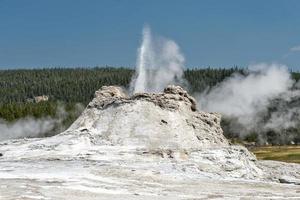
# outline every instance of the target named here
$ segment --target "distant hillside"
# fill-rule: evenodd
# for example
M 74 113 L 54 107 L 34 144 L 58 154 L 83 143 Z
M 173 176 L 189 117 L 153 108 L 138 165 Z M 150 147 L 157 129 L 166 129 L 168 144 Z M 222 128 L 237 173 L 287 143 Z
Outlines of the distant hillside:
M 26 100 L 37 96 L 46 95 L 50 96 L 50 100 L 58 100 L 66 102 L 80 102 L 85 104 L 90 101 L 93 96 L 95 90 L 99 89 L 102 85 L 118 85 L 128 87 L 134 72 L 134 70 L 126 68 L 107 68 L 83 68 L 65 69 L 61 68 L 47 69 L 19 70 L 0 70 L 0 100 L 1 104 L 19 102 L 26 102 Z M 196 91 L 200 92 L 208 86 L 212 86 L 229 76 L 234 72 L 242 72 L 242 70 L 237 68 L 233 68 L 229 69 L 198 69 L 186 70 L 184 74 L 190 85 L 188 89 L 192 92 Z
M 133 72 L 133 70 L 121 68 L 100 68 L 84 69 L 80 68 L 76 69 L 70 69 L 56 68 L 54 69 L 45 69 L 23 70 L 10 70 L 0 71 L 0 102 L 2 103 L 26 102 L 26 99 L 31 98 L 35 96 L 46 95 L 50 96 L 50 100 L 58 100 L 66 102 L 76 102 L 87 103 L 92 98 L 94 91 L 98 89 L 103 85 L 122 85 L 127 86 L 131 79 Z
M 68 69 L 60 68 L 48 69 L 18 70 L 0 70 L 0 120 L 3 119 L 9 122 L 30 116 L 36 118 L 48 117 L 59 118 L 59 124 L 48 134 L 51 135 L 60 132 L 70 125 L 78 116 L 83 107 L 93 98 L 94 92 L 104 85 L 119 85 L 128 88 L 135 70 L 127 68 L 113 68 L 109 67 L 101 68 L 78 68 Z M 214 86 L 236 72 L 247 75 L 247 71 L 239 68 L 219 69 L 205 68 L 207 69 L 189 69 L 185 70 L 184 77 L 189 83 L 186 89 L 192 94 L 195 92 L 199 93 L 208 88 Z M 284 130 L 292 137 L 283 140 L 279 143 L 287 143 L 293 140 L 296 142 L 300 141 L 300 127 Z M 230 119 L 224 119 L 222 125 L 226 136 L 232 138 L 238 137 L 228 128 Z M 278 134 L 272 130 L 266 133 L 269 143 L 275 143 L 278 141 Z M 36 104 L 33 98 L 47 94 L 48 100 Z M 286 102 L 274 102 L 270 108 L 270 112 L 274 111 L 278 107 Z M 246 138 L 249 141 L 257 141 L 257 133 L 254 132 Z M 293 80 L 299 81 L 300 73 L 292 73 Z M 300 104 L 300 100 L 296 99 L 288 106 L 294 106 Z M 62 106 L 66 114 L 61 117 L 61 110 Z M 80 102 L 80 107 L 77 106 Z

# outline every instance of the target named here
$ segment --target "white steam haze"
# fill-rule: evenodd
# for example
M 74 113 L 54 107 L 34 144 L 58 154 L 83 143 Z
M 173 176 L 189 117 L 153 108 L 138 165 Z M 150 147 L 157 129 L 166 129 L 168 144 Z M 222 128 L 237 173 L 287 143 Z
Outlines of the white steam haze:
M 151 31 L 149 26 L 145 26 L 143 30 L 143 37 L 141 46 L 138 51 L 138 54 L 136 70 L 136 74 L 134 78 L 131 83 L 131 89 L 134 93 L 141 92 L 159 92 L 163 90 L 168 84 L 183 84 L 184 81 L 182 77 L 184 72 L 184 56 L 182 55 L 178 46 L 174 41 L 164 38 L 159 37 L 157 38 L 152 36 Z
M 55 127 L 56 121 L 56 120 L 49 117 L 39 119 L 35 119 L 31 117 L 26 117 L 28 118 L 23 118 L 16 121 L 12 123 L 2 120 L 0 122 L 0 141 L 2 140 L 19 138 L 36 137 L 42 136 L 46 133 L 50 131 Z
M 260 133 L 272 130 L 279 132 L 284 129 L 298 126 L 300 121 L 300 109 L 296 106 L 292 107 L 286 102 L 290 102 L 295 98 L 300 98 L 300 83 L 294 83 L 288 70 L 287 66 L 278 64 L 267 64 L 263 63 L 249 66 L 244 75 L 236 73 L 215 86 L 206 90 L 199 95 L 196 94 L 199 109 L 204 111 L 221 113 L 227 119 L 231 119 L 229 126 L 230 132 L 234 132 L 243 137 L 254 131 Z M 153 37 L 149 27 L 145 26 L 143 30 L 143 37 L 141 46 L 138 50 L 138 55 L 136 67 L 136 73 L 131 83 L 131 91 L 135 93 L 138 92 L 160 92 L 169 84 L 186 85 L 183 75 L 184 71 L 184 57 L 176 43 L 169 39 Z M 275 107 L 269 113 L 269 108 Z M 276 105 L 283 102 L 280 107 Z
M 212 112 L 220 112 L 226 115 L 234 117 L 239 117 L 239 121 L 246 124 L 248 120 L 253 120 L 253 117 L 260 111 L 266 108 L 270 100 L 289 89 L 293 83 L 290 78 L 290 74 L 284 66 L 280 66 L 274 65 L 268 66 L 264 64 L 249 67 L 250 74 L 246 76 L 239 74 L 235 74 L 207 92 L 201 94 L 199 101 L 200 103 L 200 108 Z
M 242 136 L 244 136 L 254 131 L 259 133 L 269 129 L 278 131 L 292 127 L 298 127 L 300 120 L 300 105 L 290 106 L 290 102 L 297 98 L 300 99 L 300 82 L 294 83 L 288 70 L 287 66 L 278 64 L 258 64 L 249 66 L 245 75 L 236 73 L 226 79 L 222 82 L 198 95 L 192 94 L 198 101 L 198 108 L 205 111 L 222 113 L 223 117 L 232 119 L 229 126 L 232 131 Z M 184 73 L 184 57 L 180 50 L 179 46 L 172 40 L 160 37 L 154 37 L 151 33 L 150 26 L 145 26 L 143 30 L 141 47 L 138 50 L 138 54 L 136 66 L 136 73 L 130 85 L 130 89 L 132 93 L 143 92 L 161 92 L 168 84 L 187 85 L 183 77 Z M 0 140 L 24 137 L 42 137 L 54 128 L 60 127 L 67 114 L 62 107 L 59 107 L 56 118 L 47 117 L 36 119 L 29 117 L 18 120 L 14 122 L 7 122 L 0 119 Z M 270 107 L 274 109 L 269 113 Z M 83 110 L 81 105 L 79 110 Z
M 41 137 L 45 137 L 51 131 L 55 128 L 57 133 L 63 131 L 66 127 L 63 126 L 63 121 L 67 118 L 70 113 L 66 112 L 64 105 L 60 104 L 57 108 L 55 117 L 48 117 L 50 116 L 39 118 L 34 118 L 29 116 L 24 118 L 19 119 L 13 122 L 9 122 L 2 119 L 0 119 L 0 141 L 9 139 L 24 138 Z M 84 107 L 80 104 L 76 104 L 73 114 L 78 115 L 83 111 Z
M 291 90 L 294 84 L 295 84 L 286 66 L 277 64 L 259 64 L 249 66 L 247 74 L 243 75 L 236 73 L 219 84 L 212 88 L 208 89 L 197 97 L 199 109 L 211 112 L 218 112 L 227 117 L 234 119 L 234 123 L 230 127 L 232 130 L 237 132 L 241 135 L 247 135 L 251 130 L 262 131 L 268 129 L 283 129 L 296 126 L 299 122 L 300 109 L 296 107 L 289 107 L 286 105 L 276 106 L 276 110 L 272 112 L 268 119 L 263 118 L 268 114 L 268 108 L 273 105 L 275 100 L 279 100 L 281 102 L 287 102 L 296 97 L 300 97 L 300 92 L 296 89 Z M 239 126 L 234 126 L 239 123 Z

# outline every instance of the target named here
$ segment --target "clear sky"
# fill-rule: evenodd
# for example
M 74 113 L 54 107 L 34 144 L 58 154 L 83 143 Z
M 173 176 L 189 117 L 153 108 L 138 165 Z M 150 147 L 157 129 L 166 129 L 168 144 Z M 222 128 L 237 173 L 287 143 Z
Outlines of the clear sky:
M 120 66 L 135 66 L 137 49 L 141 41 L 141 34 L 144 23 L 150 25 L 154 33 L 170 38 L 178 43 L 186 59 L 186 67 L 229 67 L 234 65 L 243 66 L 260 62 L 276 62 L 288 65 L 291 69 L 300 70 L 300 0 L 294 0 L 202 0 L 0 0 L 0 68 L 43 67 L 53 67 L 57 66 L 66 67 L 101 66 L 105 65 Z

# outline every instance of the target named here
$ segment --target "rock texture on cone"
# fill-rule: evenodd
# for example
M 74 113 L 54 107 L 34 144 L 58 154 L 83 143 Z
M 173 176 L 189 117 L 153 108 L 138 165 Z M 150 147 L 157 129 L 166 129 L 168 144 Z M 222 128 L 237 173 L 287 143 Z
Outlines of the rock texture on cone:
M 119 87 L 105 86 L 95 93 L 95 97 L 84 112 L 71 127 L 68 131 L 84 130 L 93 135 L 101 137 L 101 139 L 111 143 L 113 145 L 129 145 L 144 146 L 145 148 L 176 149 L 180 150 L 199 149 L 206 147 L 220 146 L 228 146 L 228 142 L 224 136 L 220 124 L 220 115 L 215 113 L 196 112 L 196 104 L 194 98 L 189 95 L 180 86 L 168 86 L 163 93 L 138 93 L 128 97 Z
M 72 124 L 70 128 L 62 133 L 52 137 L 44 138 L 9 140 L 0 143 L 0 179 L 1 183 L 0 192 L 0 199 L 16 199 L 20 196 L 24 199 L 64 199 L 68 198 L 85 199 L 113 199 L 117 198 L 146 199 L 156 196 L 160 199 L 182 199 L 205 198 L 236 199 L 241 196 L 245 198 L 287 198 L 295 199 L 299 197 L 300 165 L 271 161 L 257 161 L 254 155 L 244 147 L 230 145 L 224 136 L 220 124 L 221 114 L 197 111 L 195 99 L 179 86 L 169 86 L 161 93 L 138 93 L 131 96 L 127 95 L 122 88 L 114 86 L 105 86 L 95 92 L 95 97 L 76 121 Z

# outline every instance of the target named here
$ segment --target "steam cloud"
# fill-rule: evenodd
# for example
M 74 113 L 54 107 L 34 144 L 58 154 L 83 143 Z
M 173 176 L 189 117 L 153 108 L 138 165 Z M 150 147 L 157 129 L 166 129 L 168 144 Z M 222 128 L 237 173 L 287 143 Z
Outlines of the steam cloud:
M 63 131 L 67 127 L 64 127 L 63 122 L 69 115 L 66 111 L 63 105 L 59 105 L 56 112 L 56 116 L 52 118 L 50 117 L 45 117 L 37 119 L 32 117 L 27 117 L 19 119 L 14 122 L 8 122 L 0 118 L 0 141 L 10 139 L 22 138 L 43 137 L 54 129 L 56 129 L 55 133 Z M 78 115 L 82 112 L 83 108 L 82 104 L 76 104 L 73 114 Z
M 50 131 L 55 127 L 56 121 L 56 120 L 49 117 L 44 118 L 40 119 L 35 119 L 31 117 L 27 117 L 27 118 L 20 119 L 13 123 L 10 123 L 6 121 L 2 120 L 0 122 L 0 141 L 2 140 L 20 138 L 35 137 L 42 136 L 46 133 Z
M 162 38 L 152 38 L 150 27 L 145 26 L 143 30 L 143 38 L 141 46 L 138 51 L 138 56 L 136 70 L 136 74 L 131 84 L 131 89 L 134 93 L 139 92 L 157 92 L 161 91 L 169 84 L 184 84 L 184 81 L 182 77 L 184 72 L 184 56 L 182 55 L 178 46 L 174 41 L 168 39 Z
M 208 89 L 197 97 L 199 108 L 206 111 L 223 113 L 222 114 L 226 117 L 233 119 L 230 125 L 230 131 L 235 132 L 241 136 L 244 136 L 248 134 L 252 131 L 262 132 L 271 129 L 277 131 L 288 128 L 295 127 L 299 122 L 300 109 L 298 107 L 288 106 L 288 102 L 290 102 L 296 98 L 300 98 L 300 92 L 297 88 L 298 82 L 296 85 L 291 78 L 286 66 L 274 64 L 271 65 L 263 64 L 249 66 L 249 71 L 247 75 L 235 74 L 216 86 L 210 89 Z M 297 89 L 292 90 L 293 85 Z M 273 108 L 272 112 L 268 109 Z
M 248 70 L 246 75 L 238 74 L 234 74 L 213 88 L 209 88 L 201 94 L 197 96 L 199 109 L 211 112 L 220 112 L 226 119 L 230 119 L 229 131 L 243 137 L 254 131 L 259 134 L 260 140 L 263 141 L 263 134 L 270 130 L 277 132 L 290 128 L 295 128 L 299 125 L 300 119 L 300 110 L 299 106 L 290 106 L 290 103 L 296 98 L 300 99 L 300 83 L 294 83 L 286 66 L 277 64 L 259 64 L 249 66 Z M 135 93 L 138 92 L 160 92 L 169 84 L 186 85 L 186 81 L 183 79 L 184 67 L 184 56 L 182 55 L 178 46 L 174 41 L 162 38 L 154 38 L 149 27 L 145 26 L 143 30 L 143 38 L 141 46 L 138 51 L 138 56 L 136 69 L 136 73 L 131 83 L 131 91 Z M 286 139 L 290 136 L 285 135 Z
M 208 92 L 203 93 L 200 97 L 200 108 L 212 112 L 220 112 L 228 116 L 234 117 L 238 117 L 238 120 L 243 124 L 248 124 L 249 120 L 253 121 L 257 113 L 264 110 L 268 105 L 270 100 L 276 97 L 280 94 L 288 90 L 293 85 L 289 74 L 285 67 L 273 65 L 269 66 L 262 64 L 255 66 L 250 66 L 250 74 L 247 76 L 236 74 L 221 83 Z
M 286 66 L 275 64 L 260 64 L 249 66 L 247 75 L 238 74 L 234 74 L 221 83 L 212 88 L 209 88 L 199 95 L 197 95 L 199 109 L 211 112 L 218 112 L 227 118 L 232 119 L 229 127 L 231 131 L 243 137 L 254 131 L 261 133 L 271 129 L 277 131 L 298 126 L 300 121 L 300 105 L 289 106 L 294 99 L 300 99 L 300 82 L 296 83 L 292 80 Z M 159 37 L 154 39 L 149 27 L 145 26 L 143 30 L 143 38 L 141 46 L 138 51 L 138 56 L 136 69 L 136 73 L 130 85 L 130 90 L 135 93 L 140 92 L 160 92 L 169 84 L 184 85 L 188 83 L 183 79 L 184 67 L 184 56 L 182 55 L 178 46 L 174 41 Z M 13 123 L 9 123 L 0 119 L 0 140 L 24 137 L 39 137 L 43 136 L 57 126 L 62 124 L 62 121 L 67 117 L 67 113 L 64 111 L 63 107 L 59 107 L 56 118 L 45 117 L 40 119 L 28 118 L 20 119 Z M 290 136 L 284 134 L 285 139 L 289 139 Z M 79 106 L 77 110 L 83 110 L 82 106 Z M 272 112 L 269 111 L 272 107 Z

